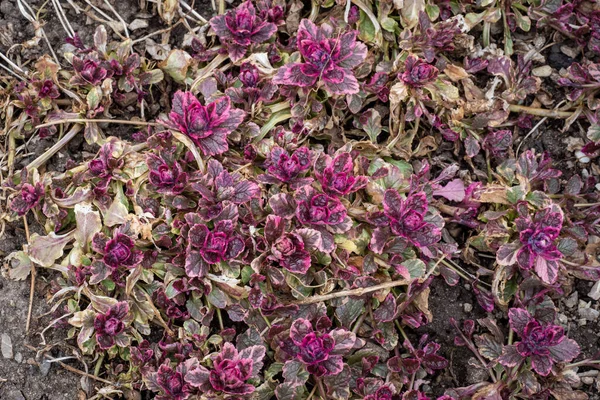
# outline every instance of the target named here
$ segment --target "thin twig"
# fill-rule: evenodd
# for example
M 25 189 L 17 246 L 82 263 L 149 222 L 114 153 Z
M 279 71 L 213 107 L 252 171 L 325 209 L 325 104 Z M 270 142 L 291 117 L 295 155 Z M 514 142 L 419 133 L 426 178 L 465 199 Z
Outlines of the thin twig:
M 56 125 L 70 123 L 113 123 L 129 125 L 144 126 L 160 126 L 161 124 L 154 122 L 139 121 L 129 120 L 107 119 L 64 119 L 60 120 L 52 121 L 42 124 L 38 125 L 34 128 L 36 129 Z
M 324 295 L 317 295 L 296 301 L 291 303 L 300 305 L 305 304 L 312 304 L 333 299 L 335 298 L 353 296 L 360 296 L 369 293 L 374 292 L 379 290 L 391 288 L 399 286 L 407 285 L 411 282 L 403 279 L 401 280 L 392 281 L 369 287 L 364 288 L 360 288 L 331 293 Z
M 35 285 L 36 271 L 34 263 L 31 263 L 31 280 L 29 302 L 28 311 L 26 323 L 26 335 L 28 335 L 29 331 L 32 313 L 33 300 L 34 296 Z M 25 214 L 23 217 L 27 243 L 30 244 L 30 236 L 28 224 L 27 219 Z
M 126 37 L 129 38 L 129 34 L 126 22 L 125 22 L 119 14 L 110 3 L 108 0 L 104 0 L 104 2 L 117 18 L 122 23 Z
M 119 387 L 119 384 L 115 383 L 99 377 L 93 375 L 82 371 L 63 363 L 64 362 L 58 361 L 57 362 L 58 364 L 65 369 L 69 371 L 86 377 L 115 387 Z
M 518 156 L 520 152 L 520 149 L 522 145 L 539 127 L 544 122 L 548 119 L 548 116 L 547 116 L 543 118 L 530 130 L 519 144 L 517 148 L 516 155 Z M 555 110 L 561 106 L 565 101 L 563 100 L 554 108 Z
M 132 41 L 132 45 L 142 42 L 156 35 L 165 33 L 170 31 L 180 24 L 182 22 L 180 21 L 179 21 L 174 24 L 168 27 L 148 34 L 140 38 L 136 39 Z
M 60 62 L 49 40 L 36 15 L 30 5 L 23 0 L 17 0 L 18 7 L 22 15 L 33 24 L 35 29 L 37 26 L 47 45 L 54 59 L 59 66 Z M 47 1 L 41 6 L 43 9 L 49 0 L 45 0 Z
M 77 135 L 82 128 L 82 125 L 76 124 L 66 133 L 64 137 L 60 139 L 57 143 L 37 158 L 26 167 L 27 170 L 38 168 L 51 158 L 55 154 Z
M 553 118 L 560 118 L 565 119 L 570 117 L 575 113 L 571 111 L 566 111 L 552 110 L 512 104 L 508 106 L 511 112 L 522 113 L 544 117 Z
M 67 33 L 70 37 L 74 37 L 75 36 L 75 32 L 70 24 L 62 6 L 59 1 L 60 0 L 52 0 L 52 3 L 56 11 L 59 21 Z
M 205 24 L 208 22 L 204 17 L 197 12 L 189 5 L 185 2 L 185 1 L 181 0 L 179 2 L 179 4 L 185 8 L 196 18 L 200 21 Z

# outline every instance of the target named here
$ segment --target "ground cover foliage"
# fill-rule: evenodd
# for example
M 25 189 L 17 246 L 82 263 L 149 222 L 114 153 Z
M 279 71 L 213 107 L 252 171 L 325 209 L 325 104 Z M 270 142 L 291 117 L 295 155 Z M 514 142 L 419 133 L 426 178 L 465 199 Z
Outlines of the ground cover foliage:
M 558 119 L 564 133 L 575 127 L 582 133 L 571 149 L 581 164 L 595 160 L 600 150 L 599 100 L 600 5 L 592 1 L 502 0 L 462 1 L 404 0 L 302 1 L 257 0 L 227 5 L 158 61 L 138 50 L 131 39 L 113 40 L 112 27 L 98 26 L 92 37 L 68 36 L 63 61 L 46 54 L 13 77 L 2 77 L 2 102 L 5 133 L 13 145 L 35 137 L 50 138 L 59 148 L 79 134 L 97 154 L 81 163 L 71 162 L 62 172 L 45 168 L 55 148 L 3 179 L 8 194 L 4 222 L 38 223 L 46 234 L 32 233 L 23 249 L 8 256 L 10 278 L 26 280 L 33 268 L 55 270 L 49 296 L 55 328 L 63 328 L 78 357 L 94 365 L 104 381 L 101 394 L 114 397 L 139 393 L 158 399 L 441 399 L 587 399 L 591 388 L 582 387 L 578 372 L 599 365 L 595 354 L 583 354 L 557 317 L 557 303 L 578 280 L 599 281 L 598 243 L 600 214 L 597 168 L 578 175 L 558 168 L 549 154 L 522 145 L 541 120 Z M 450 365 L 439 343 L 415 331 L 435 319 L 428 306 L 433 279 L 455 288 L 468 283 L 485 318 L 449 321 L 455 328 L 455 345 L 469 348 L 484 376 L 480 382 L 435 393 L 435 381 Z M 568 67 L 554 70 L 544 63 L 546 47 L 568 40 L 577 56 Z M 164 0 L 158 10 L 165 25 L 172 24 L 180 4 Z M 130 135 L 111 135 L 113 125 L 130 126 Z

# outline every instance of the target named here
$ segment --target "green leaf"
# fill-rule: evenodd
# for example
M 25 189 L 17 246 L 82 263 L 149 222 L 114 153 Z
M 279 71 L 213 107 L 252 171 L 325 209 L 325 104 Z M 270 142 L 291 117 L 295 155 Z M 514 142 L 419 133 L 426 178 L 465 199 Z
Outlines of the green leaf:
M 529 17 L 527 16 L 522 15 L 520 11 L 515 8 L 512 8 L 513 11 L 515 15 L 516 19 L 517 26 L 522 30 L 528 33 L 531 27 L 531 21 Z
M 596 142 L 600 141 L 600 124 L 591 124 L 587 131 L 587 138 L 595 142 Z
M 434 21 L 439 17 L 440 11 L 439 7 L 436 5 L 427 4 L 425 7 L 425 11 L 431 21 Z
M 86 97 L 87 104 L 88 106 L 88 110 L 95 110 L 99 105 L 102 98 L 102 93 L 100 88 L 98 87 L 93 87 L 88 93 Z
M 364 120 L 363 129 L 367 134 L 373 143 L 377 143 L 377 139 L 382 130 L 381 121 L 381 117 L 378 111 L 373 109 L 367 111 L 362 115 L 361 120 Z
M 387 17 L 386 17 L 381 20 L 381 27 L 385 30 L 392 33 L 396 32 L 397 29 L 399 29 L 399 25 L 397 21 L 391 18 Z
M 415 279 L 424 276 L 426 269 L 426 265 L 422 260 L 418 259 L 412 259 L 405 261 L 401 264 L 408 269 L 411 279 Z
M 516 186 L 509 188 L 507 191 L 507 199 L 511 204 L 515 204 L 519 201 L 524 199 L 526 194 L 524 189 L 520 186 Z
M 375 41 L 376 36 L 376 32 L 375 27 L 369 17 L 361 9 L 360 13 L 360 17 L 358 22 L 359 38 L 360 39 L 365 42 L 372 43 Z
M 400 11 L 404 28 L 411 29 L 415 27 L 418 23 L 418 17 L 420 12 L 425 10 L 425 0 L 405 0 L 402 8 Z
M 335 314 L 343 326 L 351 326 L 354 321 L 364 312 L 364 305 L 365 301 L 362 299 L 357 299 L 349 298 L 347 302 L 340 306 L 335 310 Z

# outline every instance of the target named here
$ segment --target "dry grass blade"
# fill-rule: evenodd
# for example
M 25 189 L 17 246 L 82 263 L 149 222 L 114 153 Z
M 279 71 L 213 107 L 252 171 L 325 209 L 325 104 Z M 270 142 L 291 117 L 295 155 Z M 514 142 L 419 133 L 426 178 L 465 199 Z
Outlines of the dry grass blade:
M 331 293 L 324 295 L 319 295 L 308 297 L 307 298 L 292 302 L 292 304 L 302 305 L 307 304 L 312 304 L 337 298 L 344 297 L 355 296 L 359 296 L 380 290 L 387 289 L 395 287 L 408 285 L 410 282 L 407 280 L 400 280 L 392 281 L 369 287 L 364 288 L 360 288 Z

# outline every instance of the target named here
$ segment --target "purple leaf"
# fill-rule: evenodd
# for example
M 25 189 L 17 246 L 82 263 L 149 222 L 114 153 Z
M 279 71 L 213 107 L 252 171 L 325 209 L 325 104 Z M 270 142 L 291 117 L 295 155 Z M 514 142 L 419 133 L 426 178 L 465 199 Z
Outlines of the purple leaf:
M 520 308 L 511 308 L 508 313 L 510 325 L 511 329 L 517 333 L 517 334 L 522 335 L 528 323 L 533 319 L 527 310 Z
M 503 365 L 509 367 L 516 367 L 519 363 L 523 361 L 524 357 L 516 350 L 516 346 L 512 345 L 506 345 L 502 351 L 502 355 L 498 358 L 498 362 Z
M 177 91 L 174 96 L 171 113 L 169 115 L 169 120 L 160 121 L 168 127 L 179 131 L 186 135 L 198 146 L 205 156 L 221 154 L 228 150 L 227 136 L 240 125 L 246 114 L 241 110 L 231 108 L 229 96 L 221 97 L 205 106 L 190 92 Z
M 450 201 L 459 202 L 463 201 L 465 197 L 465 187 L 463 181 L 460 179 L 454 179 L 446 184 L 445 186 L 434 190 L 433 193 L 434 196 L 440 196 L 444 197 Z
M 275 214 L 280 217 L 288 219 L 292 218 L 295 214 L 296 210 L 296 204 L 291 194 L 285 193 L 280 193 L 273 196 L 269 199 L 269 204 Z
M 318 27 L 308 19 L 302 19 L 297 35 L 297 46 L 304 60 L 304 63 L 293 63 L 282 66 L 278 71 L 273 80 L 274 84 L 279 84 L 303 87 L 313 86 L 320 80 L 328 92 L 335 95 L 354 94 L 359 91 L 359 85 L 351 69 L 362 63 L 366 56 L 367 50 L 364 44 L 356 42 L 356 35 L 353 31 L 334 36 L 331 26 Z

